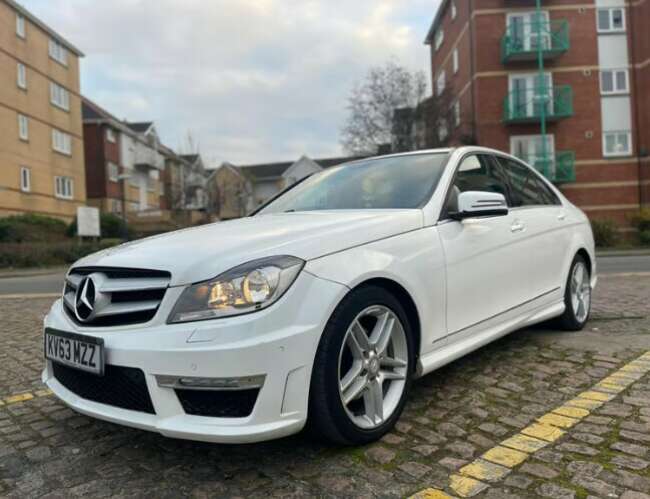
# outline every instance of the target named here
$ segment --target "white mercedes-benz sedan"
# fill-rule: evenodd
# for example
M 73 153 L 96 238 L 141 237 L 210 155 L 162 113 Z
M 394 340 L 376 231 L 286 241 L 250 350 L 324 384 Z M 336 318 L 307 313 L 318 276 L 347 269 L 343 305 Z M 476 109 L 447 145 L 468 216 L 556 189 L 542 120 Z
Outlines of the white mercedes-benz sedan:
M 294 434 L 307 425 L 316 434 L 340 444 L 362 444 L 379 438 L 393 427 L 405 404 L 412 381 L 516 329 L 551 319 L 563 330 L 580 330 L 589 318 L 592 288 L 596 285 L 594 241 L 587 217 L 536 171 L 510 155 L 476 146 L 370 158 L 330 168 L 292 186 L 248 217 L 174 232 L 124 244 L 81 259 L 67 273 L 62 298 L 55 302 L 44 321 L 45 382 L 57 397 L 80 413 L 172 437 L 223 443 L 253 442 Z

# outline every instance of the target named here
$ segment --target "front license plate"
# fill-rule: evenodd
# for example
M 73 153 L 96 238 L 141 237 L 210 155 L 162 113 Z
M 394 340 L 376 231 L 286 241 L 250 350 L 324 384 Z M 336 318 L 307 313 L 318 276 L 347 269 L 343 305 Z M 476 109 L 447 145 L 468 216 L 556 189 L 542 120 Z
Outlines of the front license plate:
M 44 335 L 44 349 L 45 357 L 50 360 L 62 364 L 99 375 L 103 375 L 104 371 L 104 350 L 103 339 L 61 331 L 50 329 L 46 329 Z

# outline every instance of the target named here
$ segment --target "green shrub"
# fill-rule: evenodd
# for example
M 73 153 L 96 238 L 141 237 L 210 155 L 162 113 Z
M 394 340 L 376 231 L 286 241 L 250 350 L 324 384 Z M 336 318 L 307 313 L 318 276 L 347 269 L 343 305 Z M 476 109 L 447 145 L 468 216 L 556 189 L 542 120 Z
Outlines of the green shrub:
M 616 223 L 614 221 L 606 219 L 602 219 L 600 220 L 591 220 L 591 224 L 596 247 L 610 247 L 615 246 L 618 241 L 618 235 Z
M 49 241 L 64 240 L 66 236 L 66 223 L 58 219 L 50 217 L 34 214 L 23 214 L 21 215 L 15 215 L 3 218 L 0 218 L 0 242 L 26 242 Z
M 123 219 L 116 215 L 109 213 L 100 213 L 100 220 L 101 238 L 123 238 L 125 234 L 125 224 Z M 70 238 L 76 236 L 77 232 L 77 222 L 75 218 L 67 228 L 67 234 Z M 128 227 L 127 236 L 130 240 L 133 235 L 133 231 Z
M 40 242 L 18 243 L 0 243 L 0 268 L 15 267 L 37 267 L 70 264 L 82 257 L 100 250 L 113 246 L 116 241 L 103 241 L 99 243 L 86 243 L 80 244 L 76 241 L 65 241 L 59 242 L 44 243 Z
M 650 246 L 650 230 L 642 230 L 644 231 L 639 232 L 639 239 L 641 244 L 644 245 Z

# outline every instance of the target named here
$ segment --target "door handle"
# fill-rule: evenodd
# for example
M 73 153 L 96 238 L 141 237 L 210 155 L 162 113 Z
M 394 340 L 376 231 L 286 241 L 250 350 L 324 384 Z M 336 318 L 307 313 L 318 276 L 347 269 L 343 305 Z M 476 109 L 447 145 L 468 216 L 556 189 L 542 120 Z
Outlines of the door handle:
M 515 233 L 516 232 L 520 232 L 524 230 L 525 229 L 525 225 L 520 221 L 519 220 L 515 220 L 511 226 L 511 232 Z
M 565 212 L 561 212 L 557 215 L 557 219 L 560 221 L 562 221 L 566 219 L 566 214 Z

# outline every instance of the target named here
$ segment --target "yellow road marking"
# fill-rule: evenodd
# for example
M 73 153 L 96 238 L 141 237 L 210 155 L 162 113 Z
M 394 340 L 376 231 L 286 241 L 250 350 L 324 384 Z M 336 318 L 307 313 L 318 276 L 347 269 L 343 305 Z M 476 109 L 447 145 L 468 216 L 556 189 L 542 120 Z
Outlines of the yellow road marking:
M 4 399 L 5 403 L 7 404 L 11 404 L 28 400 L 34 398 L 33 394 L 29 393 L 22 393 L 24 394 L 19 394 L 8 397 Z
M 11 404 L 28 401 L 38 397 L 42 397 L 52 395 L 52 391 L 47 388 L 43 389 L 40 389 L 33 392 L 24 392 L 0 398 L 0 405 Z
M 471 497 L 488 488 L 490 483 L 497 482 L 537 451 L 560 438 L 572 427 L 586 417 L 593 411 L 612 399 L 650 371 L 650 350 L 600 381 L 589 390 L 581 393 L 573 399 L 543 415 L 518 433 L 504 440 L 472 462 L 464 466 L 460 470 L 449 477 L 449 488 L 460 497 Z M 437 499 L 450 497 L 444 491 L 428 488 L 414 495 L 410 499 Z

